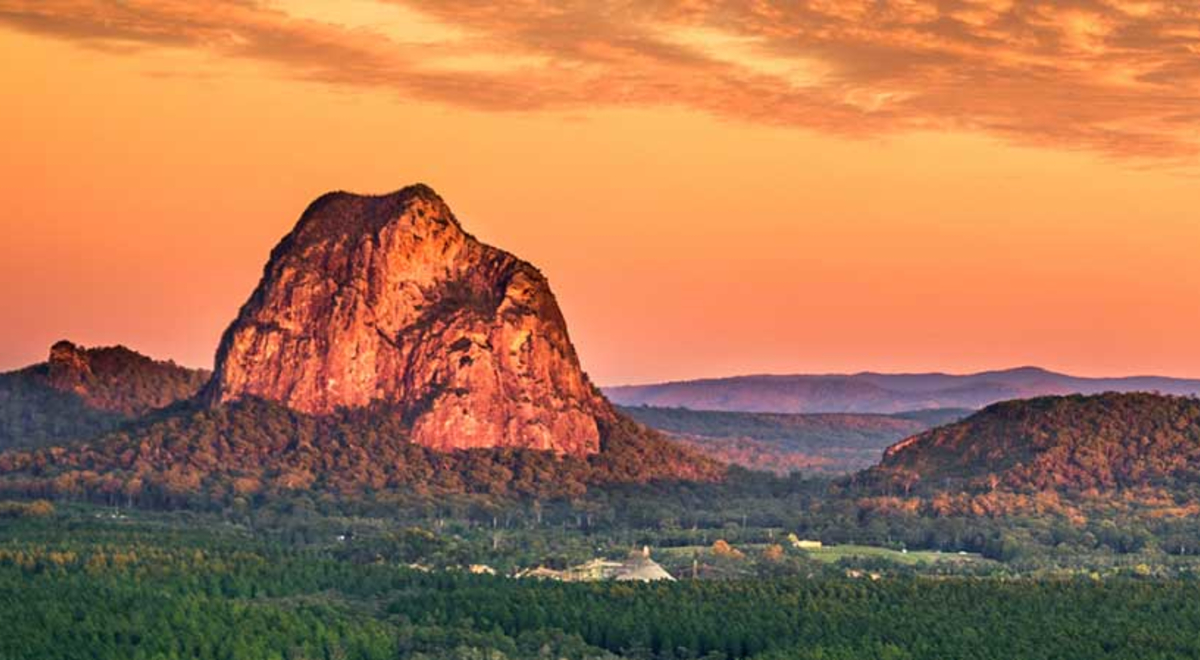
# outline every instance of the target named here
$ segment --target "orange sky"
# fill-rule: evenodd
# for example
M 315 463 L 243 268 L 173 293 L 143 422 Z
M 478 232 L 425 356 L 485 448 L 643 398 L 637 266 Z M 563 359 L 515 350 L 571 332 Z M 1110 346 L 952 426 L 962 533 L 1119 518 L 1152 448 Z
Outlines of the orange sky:
M 551 279 L 587 371 L 602 385 L 767 371 L 970 370 L 1034 364 L 1081 374 L 1157 373 L 1200 377 L 1200 167 L 1200 11 L 1168 2 L 967 0 L 752 2 L 510 3 L 503 12 L 466 0 L 316 2 L 0 0 L 1 188 L 6 207 L 0 215 L 0 369 L 39 361 L 59 337 L 90 345 L 119 343 L 190 365 L 209 366 L 218 336 L 252 289 L 269 251 L 311 199 L 332 188 L 381 193 L 421 180 L 439 190 L 470 231 L 539 265 Z

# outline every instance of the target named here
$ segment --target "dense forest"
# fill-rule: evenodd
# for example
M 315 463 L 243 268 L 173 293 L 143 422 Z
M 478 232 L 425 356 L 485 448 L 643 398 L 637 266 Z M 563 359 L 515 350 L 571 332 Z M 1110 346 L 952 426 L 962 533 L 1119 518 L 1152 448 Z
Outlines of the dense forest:
M 496 449 L 441 452 L 410 443 L 404 417 L 383 406 L 326 416 L 305 415 L 270 402 L 250 399 L 213 408 L 186 402 L 157 413 L 88 444 L 0 454 L 0 488 L 12 494 L 81 498 L 100 502 L 172 507 L 222 505 L 238 498 L 305 491 L 325 492 L 348 497 L 383 491 L 407 491 L 441 493 L 483 493 L 501 496 L 571 497 L 584 493 L 589 485 L 604 483 L 719 479 L 724 468 L 666 440 L 657 433 L 622 418 L 602 429 L 602 451 L 586 460 L 530 450 Z
M 93 437 L 117 429 L 126 418 L 120 413 L 90 407 L 77 393 L 57 390 L 29 370 L 0 374 L 0 449 L 42 447 Z
M 1166 580 L 1150 577 L 989 579 L 903 575 L 869 579 L 839 566 L 821 567 L 797 551 L 787 551 L 803 572 L 774 576 L 648 584 L 603 582 L 574 584 L 471 574 L 464 570 L 431 570 L 412 563 L 412 556 L 367 556 L 349 550 L 355 539 L 326 536 L 322 542 L 297 543 L 240 525 L 203 517 L 145 518 L 89 509 L 58 511 L 45 504 L 14 511 L 0 530 L 0 657 L 17 659 L 134 658 L 265 659 L 358 658 L 621 658 L 658 659 L 819 658 L 1006 659 L 1193 658 L 1200 654 L 1200 583 L 1189 577 Z M 435 530 L 402 532 L 429 544 L 449 534 Z M 408 543 L 418 557 L 429 549 Z

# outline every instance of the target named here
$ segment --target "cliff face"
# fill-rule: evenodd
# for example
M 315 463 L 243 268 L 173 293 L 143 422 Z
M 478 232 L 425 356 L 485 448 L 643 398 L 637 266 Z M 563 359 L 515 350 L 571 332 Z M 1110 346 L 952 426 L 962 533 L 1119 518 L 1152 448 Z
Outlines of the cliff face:
M 583 374 L 560 311 L 543 274 L 507 252 L 483 244 L 465 232 L 444 202 L 430 189 L 419 184 L 382 197 L 332 193 L 319 198 L 305 211 L 295 229 L 273 250 L 260 283 L 220 342 L 214 376 L 205 396 L 214 404 L 255 396 L 318 415 L 380 403 L 397 407 L 412 424 L 412 441 L 433 448 L 518 447 L 584 455 L 600 450 L 599 422 L 614 419 L 614 411 Z

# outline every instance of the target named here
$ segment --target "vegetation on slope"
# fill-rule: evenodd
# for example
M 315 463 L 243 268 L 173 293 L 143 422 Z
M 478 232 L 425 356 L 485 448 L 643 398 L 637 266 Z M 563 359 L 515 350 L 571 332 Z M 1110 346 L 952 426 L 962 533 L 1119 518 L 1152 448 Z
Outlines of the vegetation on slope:
M 47 446 L 79 439 L 86 439 L 111 431 L 119 426 L 126 418 L 118 413 L 91 407 L 78 394 L 58 390 L 48 385 L 31 370 L 0 374 L 0 449 Z
M 92 438 L 118 428 L 122 422 L 194 396 L 207 381 L 209 375 L 205 371 L 188 369 L 169 362 L 156 361 L 121 346 L 85 349 L 64 341 L 53 345 L 49 361 L 17 371 L 0 374 L 0 449 L 15 447 L 39 447 Z
M 32 367 L 33 372 L 55 389 L 77 393 L 89 407 L 119 413 L 127 417 L 135 417 L 194 396 L 209 380 L 209 372 L 180 366 L 171 361 L 157 361 L 122 346 L 83 348 L 61 340 L 52 347 L 49 363 Z
M 1003 488 L 1019 491 L 1057 490 L 1070 492 L 1118 490 L 1151 487 L 1188 487 L 1200 483 L 1200 399 L 1144 394 L 1112 394 L 1089 396 L 1048 397 L 996 404 L 958 423 L 928 431 L 890 448 L 874 476 L 900 480 L 911 486 L 914 479 L 925 487 L 945 489 L 949 486 L 991 490 Z
M 357 410 L 329 416 L 308 416 L 269 402 L 253 399 L 213 408 L 181 404 L 89 444 L 67 448 L 55 447 L 0 454 L 0 487 L 11 493 L 71 497 L 116 503 L 140 503 L 152 506 L 181 506 L 302 491 L 312 491 L 351 496 L 378 491 L 469 492 L 516 496 L 567 497 L 583 493 L 590 484 L 720 478 L 722 468 L 625 419 L 603 428 L 602 452 L 584 459 L 531 450 L 493 449 L 441 452 L 408 442 L 408 429 L 401 415 L 385 408 Z

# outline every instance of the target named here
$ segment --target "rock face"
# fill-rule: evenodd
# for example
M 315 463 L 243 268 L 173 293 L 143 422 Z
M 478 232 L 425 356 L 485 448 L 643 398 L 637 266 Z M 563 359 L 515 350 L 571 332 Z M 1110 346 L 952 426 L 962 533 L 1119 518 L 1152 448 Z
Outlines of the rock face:
M 69 341 L 63 340 L 52 345 L 46 365 L 46 377 L 47 383 L 60 391 L 74 393 L 85 397 L 87 393 L 86 383 L 94 376 L 86 350 Z
M 217 353 L 215 374 L 205 396 L 214 404 L 252 396 L 272 400 L 304 413 L 320 414 L 375 405 L 396 406 L 411 423 L 413 442 L 441 450 L 483 447 L 520 447 L 584 456 L 600 449 L 600 424 L 616 414 L 582 372 L 561 313 L 544 276 L 535 267 L 466 233 L 441 198 L 429 188 L 419 184 L 383 196 L 363 196 L 339 192 L 322 196 L 309 206 L 294 229 L 272 252 L 260 284 L 223 337 Z

